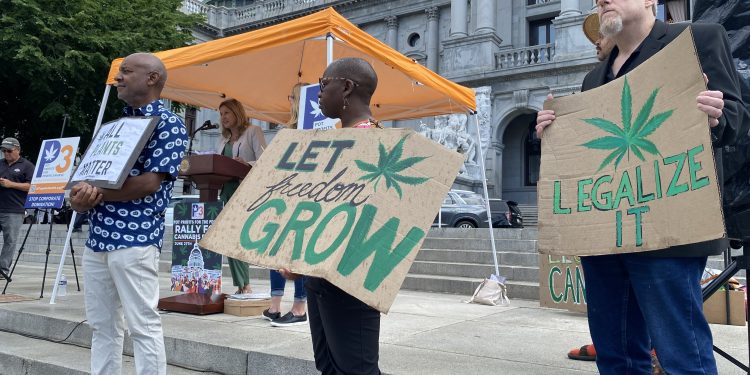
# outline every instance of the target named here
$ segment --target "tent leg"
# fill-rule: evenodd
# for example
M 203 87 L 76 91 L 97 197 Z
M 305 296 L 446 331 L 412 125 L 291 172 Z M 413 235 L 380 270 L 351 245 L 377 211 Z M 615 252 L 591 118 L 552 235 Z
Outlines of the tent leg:
M 488 220 L 488 228 L 490 236 L 495 272 L 496 276 L 500 277 L 499 266 L 497 256 L 496 244 L 492 224 L 492 219 L 489 201 L 485 165 L 485 158 L 482 153 L 481 142 L 481 135 L 479 129 L 478 115 L 474 114 L 475 124 L 476 141 L 475 146 L 477 150 L 476 154 L 479 155 L 480 166 L 483 190 Z
M 327 60 L 326 66 L 330 65 L 333 61 L 333 35 L 329 32 L 326 36 L 326 62 Z
M 74 211 L 69 224 L 62 254 L 61 253 L 60 261 L 57 272 L 50 301 L 50 304 L 55 304 L 55 300 L 57 295 L 57 290 L 61 276 L 62 276 L 63 268 L 69 245 L 71 241 L 72 229 L 78 213 Z M 95 134 L 102 122 L 109 94 L 111 89 L 111 85 L 105 85 L 105 88 L 95 126 L 94 133 Z

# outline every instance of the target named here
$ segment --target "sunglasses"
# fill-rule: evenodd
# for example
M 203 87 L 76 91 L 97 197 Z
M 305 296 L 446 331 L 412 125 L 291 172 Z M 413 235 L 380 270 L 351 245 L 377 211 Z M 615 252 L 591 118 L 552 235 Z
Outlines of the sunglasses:
M 355 87 L 359 86 L 359 83 L 351 79 L 342 77 L 322 77 L 320 78 L 319 79 L 319 86 L 321 91 L 323 91 L 326 85 L 327 86 L 331 81 L 335 80 L 339 80 L 350 81 L 354 84 Z
M 11 149 L 3 149 L 2 152 L 5 153 L 11 153 L 15 150 Z

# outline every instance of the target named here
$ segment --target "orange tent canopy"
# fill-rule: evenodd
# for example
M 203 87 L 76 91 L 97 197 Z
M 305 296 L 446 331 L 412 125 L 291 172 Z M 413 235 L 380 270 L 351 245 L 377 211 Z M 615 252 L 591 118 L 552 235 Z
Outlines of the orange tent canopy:
M 294 85 L 301 82 L 316 83 L 326 67 L 326 34 L 334 35 L 333 58 L 360 57 L 371 63 L 378 74 L 379 84 L 371 103 L 374 117 L 380 120 L 415 118 L 475 110 L 475 96 L 473 90 L 449 81 L 362 31 L 331 8 L 287 22 L 250 32 L 199 44 L 155 53 L 164 63 L 168 71 L 168 81 L 161 95 L 165 98 L 202 107 L 216 109 L 225 98 L 235 98 L 244 104 L 249 117 L 275 123 L 286 123 L 290 117 L 290 103 L 288 98 Z M 115 84 L 114 78 L 123 59 L 119 58 L 112 62 L 106 84 Z

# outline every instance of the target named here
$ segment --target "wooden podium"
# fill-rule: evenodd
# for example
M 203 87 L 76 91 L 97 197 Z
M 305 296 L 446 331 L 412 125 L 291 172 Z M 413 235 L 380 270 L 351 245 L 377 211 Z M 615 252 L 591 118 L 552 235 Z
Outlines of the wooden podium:
M 187 170 L 180 170 L 180 176 L 195 183 L 200 192 L 200 202 L 213 202 L 218 200 L 218 191 L 224 183 L 236 178 L 241 179 L 245 177 L 250 170 L 251 166 L 221 155 L 213 154 L 209 155 L 192 155 L 187 160 L 188 166 L 180 165 Z M 162 310 L 201 315 L 220 313 L 224 312 L 224 300 L 226 295 L 209 296 L 205 294 L 191 293 L 186 293 L 170 297 L 160 298 L 158 308 Z

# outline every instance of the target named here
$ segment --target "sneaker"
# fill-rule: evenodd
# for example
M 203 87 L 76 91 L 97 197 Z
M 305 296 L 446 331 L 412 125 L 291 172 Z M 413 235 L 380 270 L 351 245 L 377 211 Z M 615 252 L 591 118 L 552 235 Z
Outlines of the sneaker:
M 280 312 L 270 313 L 270 309 L 265 309 L 262 313 L 262 318 L 267 320 L 269 321 L 273 321 L 280 318 L 281 316 Z
M 301 316 L 296 316 L 291 311 L 279 318 L 272 321 L 270 326 L 279 327 L 284 327 L 297 325 L 306 324 L 307 320 L 307 315 L 306 313 Z

